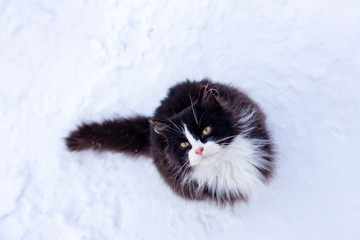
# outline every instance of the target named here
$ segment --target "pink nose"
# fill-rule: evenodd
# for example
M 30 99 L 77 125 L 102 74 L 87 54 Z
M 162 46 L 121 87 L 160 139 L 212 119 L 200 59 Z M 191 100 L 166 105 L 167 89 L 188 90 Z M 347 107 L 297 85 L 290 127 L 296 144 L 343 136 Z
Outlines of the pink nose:
M 205 148 L 201 147 L 195 150 L 195 152 L 196 154 L 201 155 L 202 155 L 204 149 Z

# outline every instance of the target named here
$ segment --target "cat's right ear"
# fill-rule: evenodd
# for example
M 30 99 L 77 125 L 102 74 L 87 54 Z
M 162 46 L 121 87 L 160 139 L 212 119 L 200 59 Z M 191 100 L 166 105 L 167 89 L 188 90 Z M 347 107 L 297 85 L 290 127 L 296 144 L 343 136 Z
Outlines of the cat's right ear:
M 163 135 L 168 126 L 168 123 L 166 121 L 162 120 L 154 119 L 150 119 L 149 121 L 154 127 L 154 129 L 155 133 Z

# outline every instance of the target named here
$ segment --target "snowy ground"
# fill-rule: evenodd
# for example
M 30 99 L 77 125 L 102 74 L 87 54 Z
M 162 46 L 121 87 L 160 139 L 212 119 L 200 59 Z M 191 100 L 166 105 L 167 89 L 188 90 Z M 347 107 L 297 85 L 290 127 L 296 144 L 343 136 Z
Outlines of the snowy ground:
M 84 0 L 45 1 L 35 0 L 0 0 L 0 134 L 0 239 L 293 239 L 360 239 L 360 18 L 360 3 L 356 0 L 249 1 L 235 0 L 223 1 L 217 0 L 183 1 L 113 0 L 104 1 Z M 93 152 L 71 153 L 65 149 L 63 138 L 82 120 L 99 120 L 115 116 L 129 116 L 136 113 L 151 114 L 170 85 L 187 78 L 200 79 L 206 76 L 225 83 L 231 83 L 248 92 L 262 107 L 268 116 L 268 122 L 278 148 L 278 173 L 271 185 L 246 204 L 241 204 L 232 208 L 220 208 L 211 204 L 185 201 L 174 195 L 161 179 L 149 159 L 141 158 L 135 160 L 121 154 L 97 154 Z

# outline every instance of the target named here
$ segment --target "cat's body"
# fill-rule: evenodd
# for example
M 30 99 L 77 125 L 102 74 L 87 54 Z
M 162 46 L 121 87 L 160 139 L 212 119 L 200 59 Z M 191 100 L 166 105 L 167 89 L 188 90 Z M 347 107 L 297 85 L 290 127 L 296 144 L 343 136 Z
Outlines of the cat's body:
M 80 150 L 87 149 L 119 151 L 135 155 L 142 154 L 152 157 L 157 168 L 168 185 L 177 193 L 185 198 L 198 200 L 209 199 L 224 204 L 228 203 L 232 204 L 238 200 L 247 200 L 251 193 L 266 182 L 270 178 L 273 171 L 273 148 L 265 124 L 265 118 L 259 107 L 243 93 L 234 88 L 205 80 L 198 82 L 186 81 L 171 88 L 167 96 L 156 110 L 153 117 L 137 117 L 125 119 L 109 120 L 102 123 L 83 124 L 66 139 L 69 150 Z

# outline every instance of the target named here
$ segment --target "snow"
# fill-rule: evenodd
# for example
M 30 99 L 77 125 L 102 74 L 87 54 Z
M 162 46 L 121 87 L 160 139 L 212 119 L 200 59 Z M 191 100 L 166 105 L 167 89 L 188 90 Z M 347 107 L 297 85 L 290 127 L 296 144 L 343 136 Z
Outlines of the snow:
M 80 0 L 48 1 L 0 0 L 0 134 L 0 239 L 360 239 L 360 130 L 359 123 L 360 101 L 360 7 L 358 0 L 333 1 L 319 0 L 288 1 L 186 0 L 179 1 L 111 0 L 104 1 Z M 100 121 L 107 118 L 137 114 L 151 115 L 170 86 L 186 78 L 199 80 L 205 76 L 243 89 L 262 106 L 268 117 L 268 123 L 278 151 L 276 176 L 270 185 L 253 197 L 249 203 L 223 208 L 207 203 L 186 201 L 176 196 L 164 183 L 149 159 L 141 157 L 135 159 L 121 154 L 85 152 L 73 153 L 66 150 L 63 138 L 83 120 Z

